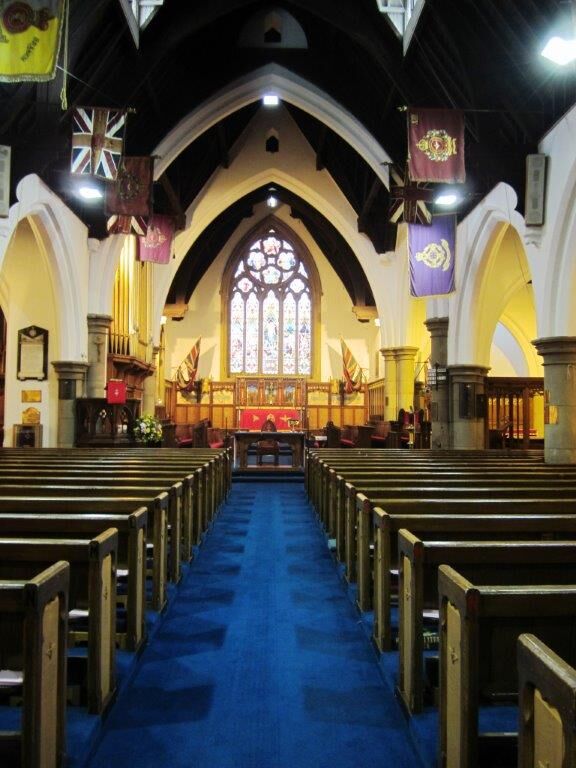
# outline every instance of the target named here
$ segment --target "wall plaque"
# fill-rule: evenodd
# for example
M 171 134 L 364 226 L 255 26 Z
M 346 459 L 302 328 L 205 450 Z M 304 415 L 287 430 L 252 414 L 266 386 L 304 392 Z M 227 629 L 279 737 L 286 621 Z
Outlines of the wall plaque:
M 47 378 L 48 336 L 48 330 L 33 326 L 18 331 L 18 345 L 17 378 L 21 380 L 30 379 L 43 380 Z

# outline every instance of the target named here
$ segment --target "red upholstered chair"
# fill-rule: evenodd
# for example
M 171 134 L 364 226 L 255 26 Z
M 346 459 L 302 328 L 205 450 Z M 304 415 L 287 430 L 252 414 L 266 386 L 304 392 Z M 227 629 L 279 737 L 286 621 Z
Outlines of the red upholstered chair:
M 279 442 L 276 440 L 261 440 L 256 443 L 257 464 L 262 466 L 262 457 L 268 455 L 274 456 L 274 464 L 278 466 L 279 460 Z M 275 423 L 271 419 L 267 419 L 263 424 L 261 428 L 261 432 L 278 432 Z

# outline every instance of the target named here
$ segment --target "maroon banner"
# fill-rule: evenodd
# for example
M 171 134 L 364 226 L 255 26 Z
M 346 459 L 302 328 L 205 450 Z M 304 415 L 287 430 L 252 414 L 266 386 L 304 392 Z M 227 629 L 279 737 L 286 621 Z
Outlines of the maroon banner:
M 174 232 L 174 221 L 173 217 L 164 215 L 153 215 L 148 222 L 148 227 L 145 236 L 138 237 L 138 257 L 140 261 L 149 261 L 160 264 L 169 264 L 172 250 L 172 244 Z
M 453 110 L 408 108 L 408 173 L 411 181 L 426 182 L 461 183 L 465 181 L 464 130 L 464 119 L 461 111 Z
M 147 217 L 151 215 L 151 199 L 153 176 L 153 157 L 124 157 L 119 167 L 116 182 L 107 190 L 106 205 L 108 215 L 140 216 Z

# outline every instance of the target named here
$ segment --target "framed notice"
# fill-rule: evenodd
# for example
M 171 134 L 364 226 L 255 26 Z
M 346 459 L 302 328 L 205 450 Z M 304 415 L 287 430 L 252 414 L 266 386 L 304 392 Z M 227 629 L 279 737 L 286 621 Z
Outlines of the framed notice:
M 35 326 L 31 326 L 18 331 L 18 344 L 17 377 L 20 380 L 32 379 L 43 380 L 47 378 L 48 340 L 48 330 Z

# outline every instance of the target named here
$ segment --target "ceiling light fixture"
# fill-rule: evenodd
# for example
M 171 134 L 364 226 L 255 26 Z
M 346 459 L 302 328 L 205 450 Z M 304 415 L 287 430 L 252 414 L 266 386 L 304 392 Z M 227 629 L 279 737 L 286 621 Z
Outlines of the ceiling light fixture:
M 434 203 L 439 206 L 448 207 L 452 206 L 456 204 L 460 201 L 460 197 L 455 193 L 448 192 L 439 194 L 434 200 Z
M 576 39 L 567 39 L 555 36 L 549 40 L 544 48 L 541 52 L 542 56 L 563 67 L 576 59 Z
M 271 195 L 267 198 L 267 205 L 269 208 L 273 208 L 277 207 L 278 203 L 278 199 L 275 196 Z
M 92 186 L 85 186 L 80 187 L 78 191 L 79 196 L 86 200 L 98 200 L 103 198 L 103 195 L 100 189 Z
M 264 106 L 278 106 L 279 102 L 279 98 L 278 95 L 270 93 L 271 94 L 264 94 L 263 99 L 262 97 L 262 102 Z

